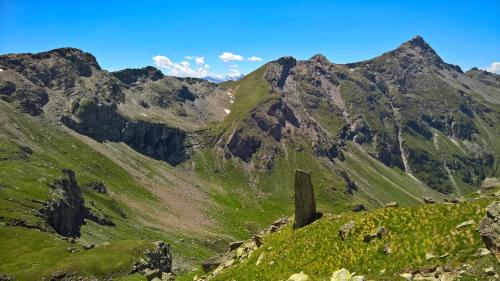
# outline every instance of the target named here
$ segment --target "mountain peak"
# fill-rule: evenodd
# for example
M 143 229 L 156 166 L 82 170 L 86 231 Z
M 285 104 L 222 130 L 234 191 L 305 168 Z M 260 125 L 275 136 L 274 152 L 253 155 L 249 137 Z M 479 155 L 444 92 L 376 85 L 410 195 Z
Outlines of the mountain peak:
M 422 37 L 417 35 L 410 40 L 402 44 L 397 50 L 406 52 L 409 50 L 413 50 L 411 51 L 416 52 L 419 54 L 434 57 L 438 57 L 437 53 L 433 50 L 433 49 Z

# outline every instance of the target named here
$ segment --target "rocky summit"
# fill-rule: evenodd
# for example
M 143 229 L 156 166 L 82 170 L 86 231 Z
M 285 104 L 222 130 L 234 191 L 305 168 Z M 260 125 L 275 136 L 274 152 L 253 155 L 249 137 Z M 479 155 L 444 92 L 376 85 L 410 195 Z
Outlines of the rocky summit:
M 320 53 L 302 61 L 288 55 L 269 62 L 243 77 L 215 84 L 201 79 L 169 76 L 152 66 L 107 72 L 92 54 L 73 48 L 61 48 L 41 53 L 0 54 L 0 280 L 366 280 L 497 280 L 499 248 L 500 75 L 475 68 L 464 72 L 459 66 L 445 62 L 424 38 L 417 36 L 398 47 L 369 60 L 344 64 L 333 63 Z

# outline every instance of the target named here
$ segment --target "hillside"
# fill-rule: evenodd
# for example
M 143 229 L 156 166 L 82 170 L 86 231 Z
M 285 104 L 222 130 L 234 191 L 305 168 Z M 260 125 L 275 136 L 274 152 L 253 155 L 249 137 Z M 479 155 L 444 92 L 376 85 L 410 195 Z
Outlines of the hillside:
M 404 275 L 413 274 L 413 280 L 495 280 L 498 276 L 492 276 L 484 272 L 484 268 L 493 267 L 495 272 L 499 272 L 500 265 L 492 254 L 480 254 L 484 246 L 476 229 L 486 212 L 485 208 L 498 197 L 498 190 L 468 197 L 466 201 L 456 204 L 439 204 L 405 208 L 386 208 L 366 213 L 323 214 L 323 217 L 309 225 L 299 229 L 293 229 L 291 222 L 277 232 L 263 235 L 261 247 L 241 256 L 239 248 L 235 250 L 227 264 L 233 264 L 206 280 L 286 280 L 295 273 L 304 272 L 312 280 L 328 280 L 334 271 L 344 268 L 363 276 L 370 280 L 405 280 Z M 199 270 L 180 280 L 203 279 L 206 274 Z M 377 232 L 371 240 L 365 237 Z
M 154 240 L 163 240 L 171 245 L 173 258 L 173 271 L 177 274 L 188 272 L 210 256 L 224 251 L 230 242 L 250 238 L 281 216 L 293 213 L 293 175 L 297 168 L 311 171 L 318 207 L 321 212 L 341 215 L 341 220 L 332 222 L 326 217 L 303 232 L 313 235 L 327 235 L 325 229 L 346 219 L 386 221 L 398 225 L 397 216 L 413 216 L 422 212 L 439 220 L 445 211 L 456 212 L 457 220 L 471 216 L 478 218 L 484 214 L 478 211 L 486 201 L 420 209 L 425 197 L 441 202 L 477 191 L 485 179 L 500 178 L 500 76 L 476 69 L 464 73 L 459 67 L 447 63 L 419 36 L 393 50 L 371 60 L 348 64 L 334 64 L 320 54 L 303 61 L 284 57 L 266 64 L 239 80 L 214 84 L 200 79 L 165 76 L 154 67 L 109 72 L 101 68 L 93 55 L 74 48 L 63 48 L 41 53 L 0 55 L 0 230 L 3 238 L 0 246 L 0 274 L 11 275 L 21 280 L 47 279 L 59 271 L 97 279 L 127 277 L 146 249 L 152 250 Z M 393 201 L 404 207 L 394 212 L 380 208 Z M 353 262 L 348 269 L 368 274 L 368 268 Z M 370 211 L 368 216 L 349 213 L 360 206 Z M 312 268 L 310 273 L 322 279 L 327 273 Z M 335 270 L 338 264 L 331 263 L 327 270 Z M 401 268 L 386 268 L 392 274 Z M 405 233 L 398 241 L 410 239 Z M 288 226 L 283 235 L 292 235 Z M 300 271 L 297 264 L 288 268 Z

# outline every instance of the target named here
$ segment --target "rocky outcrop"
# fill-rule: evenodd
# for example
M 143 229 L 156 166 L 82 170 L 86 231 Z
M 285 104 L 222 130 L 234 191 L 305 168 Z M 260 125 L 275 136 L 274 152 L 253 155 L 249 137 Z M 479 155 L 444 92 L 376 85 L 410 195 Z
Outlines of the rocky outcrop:
M 271 85 L 273 91 L 278 91 L 283 90 L 286 81 L 292 70 L 297 63 L 296 59 L 292 57 L 288 56 L 287 57 L 283 57 L 274 62 L 268 64 L 268 69 L 266 73 L 265 78 Z
M 302 170 L 296 170 L 295 175 L 295 222 L 294 227 L 299 228 L 304 226 L 310 223 L 314 218 L 316 214 L 316 205 L 314 196 L 314 192 L 311 180 L 310 173 Z
M 40 212 L 45 218 L 48 224 L 58 233 L 64 236 L 80 236 L 80 226 L 84 223 L 85 209 L 83 196 L 80 189 L 77 184 L 75 173 L 67 168 L 61 172 L 63 172 L 63 177 L 59 178 L 49 185 L 50 189 L 49 191 L 51 199 L 40 211 Z
M 150 81 L 155 81 L 163 78 L 164 76 L 161 71 L 151 66 L 146 66 L 148 67 L 131 69 L 131 68 L 124 69 L 119 71 L 111 72 L 111 74 L 127 85 L 131 85 L 140 82 L 144 83 Z
M 68 237 L 76 237 L 80 236 L 80 228 L 85 222 L 86 218 L 98 224 L 105 226 L 115 226 L 115 223 L 107 216 L 103 215 L 96 211 L 89 208 L 85 207 L 83 195 L 80 188 L 77 183 L 75 174 L 71 169 L 62 170 L 63 176 L 49 185 L 50 200 L 39 210 L 39 214 L 44 217 L 47 223 L 60 235 Z
M 83 186 L 83 187 L 98 193 L 105 194 L 109 193 L 108 192 L 107 189 L 105 185 L 102 181 L 97 181 L 99 182 L 91 182 L 84 185 Z
M 38 115 L 42 113 L 42 109 L 44 105 L 49 101 L 48 96 L 46 92 L 42 89 L 37 87 L 23 88 L 19 88 L 12 82 L 8 80 L 4 81 L 0 81 L 0 99 L 10 103 L 14 103 L 22 112 L 27 113 L 31 115 Z
M 239 130 L 233 134 L 228 143 L 227 142 L 227 147 L 231 153 L 233 155 L 241 159 L 246 162 L 250 161 L 251 157 L 257 150 L 260 146 L 261 148 L 262 140 L 256 136 L 252 135 L 244 134 L 243 130 Z
M 345 193 L 353 195 L 353 192 L 357 192 L 358 190 L 356 183 L 353 181 L 345 171 L 341 171 L 337 174 L 344 180 L 345 184 Z
M 478 227 L 479 233 L 483 241 L 490 252 L 494 254 L 500 263 L 500 202 L 495 202 L 488 206 L 486 215 Z
M 172 273 L 172 255 L 170 245 L 165 243 L 162 241 L 158 241 L 154 243 L 155 247 L 151 250 L 146 250 L 145 253 L 146 258 L 139 261 L 134 264 L 133 268 L 132 273 L 140 273 L 146 276 L 149 281 L 155 278 L 161 278 L 163 273 Z
M 146 155 L 159 160 L 163 160 L 173 165 L 176 165 L 184 161 L 187 157 L 187 151 L 185 142 L 187 136 L 184 131 L 176 128 L 172 128 L 160 123 L 154 123 L 140 120 L 134 121 L 128 119 L 117 112 L 116 104 L 110 104 L 102 103 L 96 100 L 82 101 L 76 107 L 75 111 L 78 121 L 70 116 L 63 116 L 60 121 L 70 128 L 82 134 L 87 135 L 99 141 L 104 141 L 123 142 L 139 152 Z

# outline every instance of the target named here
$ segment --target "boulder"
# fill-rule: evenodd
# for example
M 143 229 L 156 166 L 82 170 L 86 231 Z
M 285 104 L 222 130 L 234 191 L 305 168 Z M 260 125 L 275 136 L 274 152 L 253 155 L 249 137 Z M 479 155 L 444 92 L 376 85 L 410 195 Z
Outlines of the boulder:
M 425 204 L 435 204 L 436 202 L 436 200 L 430 197 L 423 197 L 423 200 Z
M 202 270 L 206 273 L 212 271 L 218 267 L 222 264 L 227 260 L 227 257 L 222 255 L 218 255 L 220 256 L 215 256 L 210 258 L 202 263 Z
M 377 229 L 376 236 L 380 239 L 384 237 L 388 234 L 388 230 L 384 227 L 378 227 Z
M 313 220 L 316 213 L 316 206 L 313 187 L 311 181 L 310 173 L 303 170 L 297 169 L 295 175 L 295 223 L 294 227 L 299 228 L 304 226 L 308 224 Z
M 394 201 L 392 201 L 385 204 L 386 209 L 387 208 L 394 208 L 398 207 L 398 202 Z
M 147 280 L 150 281 L 156 278 L 161 278 L 161 274 L 158 269 L 151 269 L 147 268 L 146 270 L 145 268 L 144 274 Z
M 354 213 L 355 212 L 367 211 L 367 208 L 362 204 L 358 204 L 354 205 L 351 209 Z
M 274 232 L 284 227 L 289 220 L 289 218 L 284 216 L 272 223 L 272 225 L 268 228 L 269 232 Z
M 339 230 L 339 235 L 343 241 L 344 240 L 347 239 L 347 238 L 351 232 L 355 225 L 355 222 L 353 221 L 349 221 L 349 222 L 341 226 Z
M 309 276 L 304 273 L 305 272 L 299 272 L 301 273 L 296 273 L 291 275 L 287 280 L 288 281 L 306 281 L 310 280 Z
M 231 251 L 236 249 L 240 247 L 244 242 L 245 241 L 234 241 L 236 242 L 231 242 L 229 245 L 229 250 Z
M 487 208 L 487 213 L 480 224 L 478 229 L 480 235 L 488 250 L 495 255 L 498 261 L 500 262 L 500 201 L 490 204 Z

